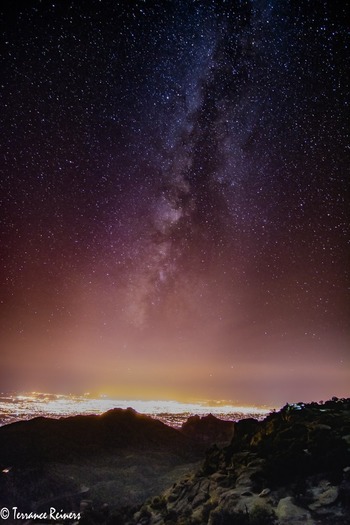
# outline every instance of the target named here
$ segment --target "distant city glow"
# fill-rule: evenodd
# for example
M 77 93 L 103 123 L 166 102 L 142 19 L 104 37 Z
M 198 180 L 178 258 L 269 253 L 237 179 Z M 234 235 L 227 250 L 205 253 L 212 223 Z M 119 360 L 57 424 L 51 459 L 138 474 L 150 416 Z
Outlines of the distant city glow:
M 251 416 L 260 418 L 270 413 L 271 407 L 237 406 L 228 403 L 224 404 L 220 403 L 212 404 L 204 402 L 200 403 L 186 403 L 174 401 L 140 400 L 122 400 L 101 396 L 97 398 L 90 398 L 86 396 L 66 395 L 57 395 L 35 392 L 25 394 L 17 395 L 0 395 L 0 423 L 5 424 L 13 422 L 42 416 L 55 418 L 80 414 L 101 414 L 111 409 L 116 408 L 126 409 L 130 406 L 139 413 L 154 417 L 172 426 L 180 426 L 190 416 L 195 415 L 204 416 L 210 413 L 221 419 L 236 420 Z

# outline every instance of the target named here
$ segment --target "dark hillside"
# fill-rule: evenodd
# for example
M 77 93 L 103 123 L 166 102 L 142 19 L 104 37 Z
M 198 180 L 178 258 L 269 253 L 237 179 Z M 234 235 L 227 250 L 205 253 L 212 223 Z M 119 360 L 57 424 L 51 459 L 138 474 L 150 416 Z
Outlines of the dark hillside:
M 89 457 L 128 448 L 165 450 L 183 457 L 193 456 L 193 446 L 190 439 L 178 431 L 154 419 L 137 413 L 132 409 L 113 409 L 100 416 L 78 416 L 59 419 L 36 418 L 29 421 L 14 423 L 0 428 L 0 468 L 28 464 L 35 464 L 51 461 L 71 462 L 84 457 Z

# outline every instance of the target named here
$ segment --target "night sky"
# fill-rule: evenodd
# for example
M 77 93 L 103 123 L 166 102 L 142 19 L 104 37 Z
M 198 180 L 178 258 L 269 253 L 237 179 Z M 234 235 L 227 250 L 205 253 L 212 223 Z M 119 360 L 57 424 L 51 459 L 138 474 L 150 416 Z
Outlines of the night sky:
M 349 214 L 348 69 L 349 37 L 345 21 L 347 2 L 293 0 L 248 0 L 222 1 L 170 0 L 5 1 L 1 2 L 1 49 L 0 238 L 1 288 L 0 383 L 3 390 L 89 391 L 133 399 L 230 400 L 234 402 L 278 404 L 349 396 L 350 375 L 349 290 Z

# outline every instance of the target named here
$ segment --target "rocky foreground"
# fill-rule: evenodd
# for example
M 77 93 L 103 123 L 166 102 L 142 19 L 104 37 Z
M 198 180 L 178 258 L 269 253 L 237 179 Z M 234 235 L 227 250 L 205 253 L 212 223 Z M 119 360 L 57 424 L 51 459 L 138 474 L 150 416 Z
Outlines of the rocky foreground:
M 204 463 L 196 473 L 175 484 L 161 495 L 141 507 L 130 522 L 134 525 L 237 525 L 345 525 L 350 523 L 350 399 L 334 399 L 325 403 L 287 405 L 277 413 L 273 413 L 261 422 L 251 419 L 235 423 L 233 439 L 227 447 L 212 446 L 208 451 Z

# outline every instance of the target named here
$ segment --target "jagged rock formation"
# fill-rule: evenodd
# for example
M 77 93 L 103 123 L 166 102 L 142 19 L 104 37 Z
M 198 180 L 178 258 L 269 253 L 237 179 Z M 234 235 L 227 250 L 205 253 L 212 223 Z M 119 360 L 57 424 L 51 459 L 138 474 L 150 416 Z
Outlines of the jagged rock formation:
M 201 417 L 197 415 L 189 417 L 185 423 L 181 426 L 181 432 L 193 440 L 204 445 L 208 446 L 214 443 L 221 444 L 227 444 L 231 441 L 233 434 L 234 422 L 221 420 L 210 414 L 207 416 Z
M 273 413 L 261 422 L 254 420 L 243 420 L 235 424 L 233 438 L 229 446 L 222 448 L 215 446 L 209 449 L 201 469 L 195 474 L 181 481 L 157 498 L 144 505 L 129 523 L 140 525 L 274 525 L 345 525 L 350 523 L 350 399 L 334 400 L 323 403 L 287 405 L 277 413 Z

